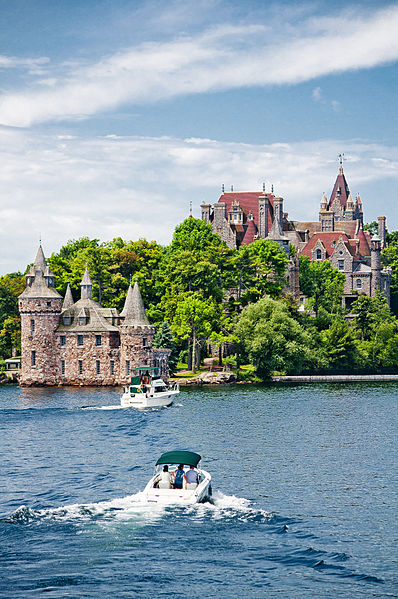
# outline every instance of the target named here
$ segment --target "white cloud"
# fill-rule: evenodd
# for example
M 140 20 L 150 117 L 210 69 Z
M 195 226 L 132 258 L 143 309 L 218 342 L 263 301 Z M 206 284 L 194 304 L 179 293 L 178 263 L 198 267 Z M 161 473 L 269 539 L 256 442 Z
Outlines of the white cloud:
M 189 214 L 189 201 L 193 202 L 194 216 L 200 217 L 200 202 L 214 203 L 218 199 L 223 182 L 228 190 L 233 183 L 235 191 L 261 190 L 263 180 L 268 190 L 274 185 L 276 193 L 285 198 L 285 209 L 295 220 L 316 220 L 323 191 L 330 193 L 338 170 L 337 156 L 343 148 L 346 160 L 344 168 L 353 193 L 360 191 L 364 206 L 366 220 L 370 221 L 386 213 L 389 229 L 398 228 L 398 215 L 393 191 L 398 181 L 398 147 L 389 147 L 357 141 L 311 141 L 303 143 L 259 144 L 227 143 L 209 139 L 187 139 L 107 136 L 99 138 L 84 138 L 65 135 L 39 136 L 20 130 L 0 129 L 0 269 L 3 273 L 24 268 L 34 257 L 40 235 L 47 255 L 58 250 L 69 239 L 86 235 L 107 241 L 119 235 L 128 240 L 143 237 L 165 243 L 170 241 L 175 226 Z
M 0 69 L 26 69 L 32 74 L 42 74 L 44 71 L 43 67 L 49 63 L 49 58 L 45 57 L 31 58 L 24 58 L 9 56 L 0 55 Z
M 398 59 L 398 5 L 361 16 L 358 12 L 340 13 L 338 17 L 303 19 L 294 25 L 286 21 L 261 25 L 219 25 L 199 34 L 180 36 L 170 41 L 145 43 L 107 57 L 92 65 L 77 67 L 70 64 L 67 71 L 43 81 L 41 87 L 29 88 L 21 92 L 7 93 L 0 97 L 0 122 L 5 125 L 24 126 L 52 120 L 81 118 L 128 103 L 139 104 L 182 95 L 251 86 L 295 84 L 329 74 L 372 67 Z
M 320 87 L 317 87 L 313 89 L 312 93 L 312 97 L 314 101 L 319 102 L 323 100 L 322 91 Z

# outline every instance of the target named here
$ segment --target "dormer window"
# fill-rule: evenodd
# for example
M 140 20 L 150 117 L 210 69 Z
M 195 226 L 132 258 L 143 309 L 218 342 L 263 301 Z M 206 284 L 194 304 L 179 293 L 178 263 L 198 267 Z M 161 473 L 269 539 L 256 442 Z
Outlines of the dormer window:
M 81 326 L 83 326 L 87 324 L 88 320 L 88 313 L 84 308 L 79 312 L 78 317 L 78 324 Z
M 316 252 L 316 258 L 317 260 L 321 260 L 322 258 L 322 253 L 320 249 L 317 249 Z
M 65 326 L 70 326 L 72 322 L 72 317 L 70 315 L 66 315 L 62 317 L 64 327 Z

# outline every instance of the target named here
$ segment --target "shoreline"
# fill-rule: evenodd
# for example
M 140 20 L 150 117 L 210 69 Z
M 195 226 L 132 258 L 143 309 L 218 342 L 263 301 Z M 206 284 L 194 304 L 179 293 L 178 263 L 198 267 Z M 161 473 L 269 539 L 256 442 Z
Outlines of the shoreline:
M 371 375 L 292 375 L 276 376 L 272 377 L 272 382 L 281 383 L 293 383 L 302 382 L 306 383 L 319 382 L 375 382 L 394 381 L 398 381 L 398 374 L 375 374 Z

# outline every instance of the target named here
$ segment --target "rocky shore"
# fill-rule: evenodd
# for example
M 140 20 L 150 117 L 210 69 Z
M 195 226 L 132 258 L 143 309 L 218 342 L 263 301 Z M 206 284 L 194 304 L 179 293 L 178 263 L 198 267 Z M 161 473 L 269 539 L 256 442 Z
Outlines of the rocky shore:
M 194 377 L 190 378 L 175 377 L 170 379 L 170 383 L 177 383 L 181 386 L 193 386 L 197 385 L 218 384 L 225 384 L 238 383 L 236 374 L 229 372 L 203 372 Z

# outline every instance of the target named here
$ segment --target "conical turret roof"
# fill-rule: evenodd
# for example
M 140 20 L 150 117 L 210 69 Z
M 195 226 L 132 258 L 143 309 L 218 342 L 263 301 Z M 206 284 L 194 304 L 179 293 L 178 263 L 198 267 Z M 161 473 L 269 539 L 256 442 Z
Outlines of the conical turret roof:
M 350 194 L 349 188 L 343 171 L 343 167 L 340 166 L 338 175 L 335 182 L 330 198 L 328 207 L 329 209 L 336 197 L 337 198 L 341 206 L 345 209 L 349 194 Z
M 136 281 L 133 288 L 129 285 L 124 307 L 120 315 L 124 320 L 123 324 L 130 326 L 151 326 L 146 315 L 144 306 L 138 284 Z
M 40 244 L 38 249 L 34 263 L 35 270 L 40 270 L 44 273 L 46 269 L 47 265 L 43 250 L 41 244 Z
M 74 302 L 70 286 L 70 284 L 68 283 L 62 307 L 62 310 L 65 310 L 71 307 L 74 303 Z
M 80 284 L 81 286 L 85 286 L 92 285 L 92 283 L 88 270 L 88 269 L 86 266 L 82 280 Z
M 61 298 L 61 296 L 53 286 L 54 282 L 54 276 L 47 264 L 41 244 L 40 243 L 33 266 L 31 266 L 26 276 L 27 276 L 28 283 L 24 291 L 20 294 L 19 298 Z

